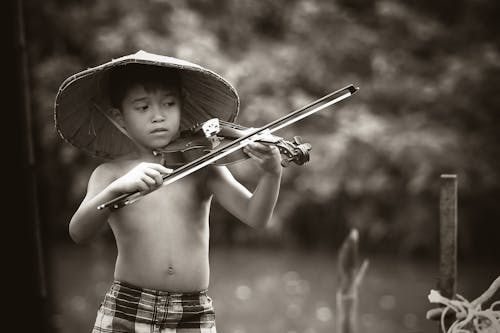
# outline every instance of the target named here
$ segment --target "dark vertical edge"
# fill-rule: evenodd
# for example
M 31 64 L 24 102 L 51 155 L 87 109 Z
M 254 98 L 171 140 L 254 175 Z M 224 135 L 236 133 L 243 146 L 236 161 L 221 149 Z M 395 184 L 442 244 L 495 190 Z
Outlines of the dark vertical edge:
M 37 195 L 35 159 L 33 144 L 29 75 L 26 50 L 26 41 L 24 33 L 23 0 L 8 0 L 4 13 L 4 22 L 8 22 L 5 39 L 6 47 L 3 53 L 3 91 L 5 95 L 3 101 L 4 140 L 3 165 L 6 169 L 3 173 L 3 187 L 7 193 L 3 202 L 7 203 L 2 220 L 5 230 L 3 245 L 7 260 L 4 264 L 3 276 L 8 281 L 4 286 L 9 296 L 6 297 L 7 310 L 3 310 L 4 318 L 8 318 L 8 326 L 12 326 L 17 331 L 53 332 L 49 327 L 50 314 L 48 304 L 48 294 L 47 290 Z

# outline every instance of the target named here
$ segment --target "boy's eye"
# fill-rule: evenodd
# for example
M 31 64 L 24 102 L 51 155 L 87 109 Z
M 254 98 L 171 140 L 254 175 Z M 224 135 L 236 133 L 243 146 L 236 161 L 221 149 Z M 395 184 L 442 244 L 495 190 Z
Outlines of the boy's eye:
M 148 106 L 148 104 L 139 104 L 141 105 L 137 105 L 136 104 L 135 109 L 140 110 L 147 110 Z
M 168 106 L 171 107 L 175 105 L 176 104 L 175 101 L 164 101 L 163 104 L 164 106 Z

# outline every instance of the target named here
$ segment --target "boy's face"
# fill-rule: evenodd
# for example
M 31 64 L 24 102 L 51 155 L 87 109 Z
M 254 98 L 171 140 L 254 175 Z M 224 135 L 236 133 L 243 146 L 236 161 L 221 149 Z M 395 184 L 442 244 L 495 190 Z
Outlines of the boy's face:
M 130 87 L 123 98 L 121 112 L 117 114 L 117 119 L 133 139 L 142 146 L 147 149 L 151 149 L 160 148 L 168 144 L 177 137 L 179 130 L 181 114 L 181 108 L 180 99 L 177 92 L 173 89 L 168 87 L 157 85 L 147 88 L 143 85 L 138 84 Z

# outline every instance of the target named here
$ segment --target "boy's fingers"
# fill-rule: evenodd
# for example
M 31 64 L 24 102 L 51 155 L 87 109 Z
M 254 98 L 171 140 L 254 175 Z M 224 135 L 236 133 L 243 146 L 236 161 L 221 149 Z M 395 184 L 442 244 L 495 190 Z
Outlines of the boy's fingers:
M 247 153 L 250 152 L 262 159 L 264 159 L 268 158 L 276 153 L 280 154 L 279 153 L 279 151 L 277 147 L 271 146 L 266 146 L 265 149 L 254 149 L 250 147 L 245 147 L 244 151 Z
M 157 171 L 163 174 L 169 174 L 173 172 L 173 169 L 167 168 L 162 165 L 158 163 L 151 163 L 143 162 L 145 163 L 141 163 L 144 167 L 143 166 L 142 170 L 152 169 Z
M 249 150 L 244 151 L 254 160 L 255 160 L 259 163 L 263 163 L 263 159 L 255 154 L 255 153 Z
M 253 142 L 249 144 L 248 143 L 248 147 L 253 150 L 258 152 L 265 153 L 269 152 L 270 151 L 272 146 L 263 144 L 258 142 Z
M 148 184 L 141 179 L 141 180 L 138 184 L 139 190 L 142 192 L 146 192 L 150 190 L 150 188 Z
M 257 149 L 252 146 L 248 145 L 248 146 L 244 148 L 244 152 L 247 153 L 251 153 L 256 156 L 262 157 L 263 154 L 261 150 Z
M 169 174 L 173 172 L 173 169 L 167 168 L 160 164 L 155 163 L 151 163 L 151 168 L 158 171 L 159 172 L 163 174 Z
M 271 156 L 276 155 L 280 155 L 279 148 L 274 145 L 269 145 L 257 143 L 254 147 L 252 144 L 246 147 L 249 151 L 251 151 L 256 155 L 264 159 Z
M 268 146 L 270 147 L 270 151 L 273 153 L 277 153 L 279 154 L 280 152 L 278 147 L 273 145 L 274 146 Z
M 148 169 L 144 172 L 149 176 L 154 179 L 156 184 L 162 184 L 163 182 L 163 178 L 161 172 L 158 171 L 153 169 Z
M 144 182 L 148 187 L 148 188 L 155 185 L 156 183 L 156 181 L 151 177 L 145 174 L 141 178 L 142 182 Z
M 163 182 L 163 176 L 162 178 L 161 174 L 157 174 L 159 175 L 154 176 L 155 182 L 157 185 L 161 185 Z
M 173 172 L 175 170 L 168 168 L 167 168 L 163 166 L 160 167 L 163 169 L 159 172 L 162 172 L 164 174 L 169 174 Z

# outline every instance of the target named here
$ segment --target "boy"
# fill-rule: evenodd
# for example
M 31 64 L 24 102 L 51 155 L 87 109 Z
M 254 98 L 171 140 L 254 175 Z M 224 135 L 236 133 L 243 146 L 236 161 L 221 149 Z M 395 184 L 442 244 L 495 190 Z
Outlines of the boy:
M 93 332 L 216 332 L 214 311 L 210 297 L 205 293 L 209 283 L 209 211 L 212 197 L 240 220 L 253 227 L 264 227 L 269 224 L 279 191 L 282 170 L 280 153 L 276 147 L 254 143 L 245 148 L 245 152 L 256 162 L 262 171 L 256 188 L 252 193 L 232 177 L 228 169 L 222 166 L 209 166 L 166 186 L 161 187 L 163 175 L 173 171 L 159 163 L 162 157 L 153 155 L 152 151 L 167 145 L 178 137 L 182 128 L 213 117 L 233 122 L 238 112 L 239 100 L 234 88 L 217 74 L 199 66 L 173 58 L 159 56 L 141 51 L 69 77 L 63 84 L 56 98 L 55 118 L 58 131 L 63 138 L 78 147 L 99 156 L 112 159 L 96 168 L 89 179 L 86 196 L 70 221 L 69 230 L 72 239 L 77 243 L 90 240 L 107 222 L 112 229 L 118 249 L 114 275 L 115 280 L 99 308 Z M 141 200 L 117 210 L 96 210 L 97 206 L 122 194 L 136 191 L 148 192 Z

